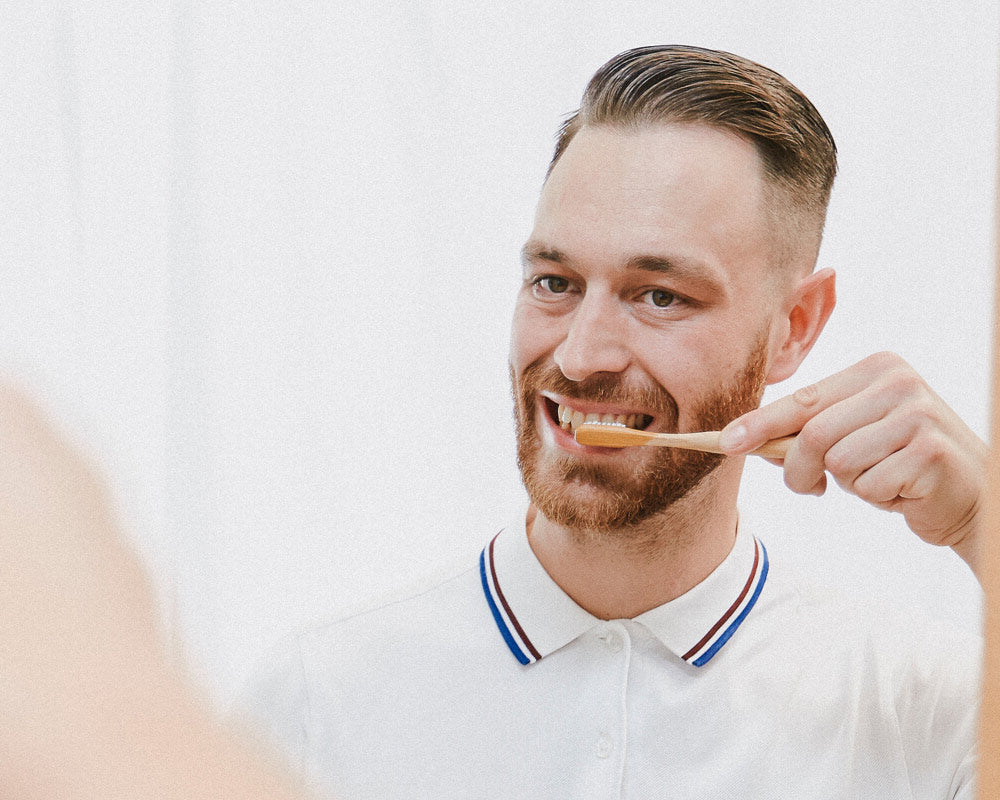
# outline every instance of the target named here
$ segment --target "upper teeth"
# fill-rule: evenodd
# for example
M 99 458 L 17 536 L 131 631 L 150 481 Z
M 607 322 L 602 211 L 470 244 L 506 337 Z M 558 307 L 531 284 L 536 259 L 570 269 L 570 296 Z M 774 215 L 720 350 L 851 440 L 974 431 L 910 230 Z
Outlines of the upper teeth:
M 599 423 L 623 425 L 635 429 L 637 421 L 644 417 L 640 414 L 621 414 L 617 415 L 592 413 L 586 414 L 563 405 L 558 404 L 558 417 L 560 425 L 564 430 L 574 430 L 583 423 Z

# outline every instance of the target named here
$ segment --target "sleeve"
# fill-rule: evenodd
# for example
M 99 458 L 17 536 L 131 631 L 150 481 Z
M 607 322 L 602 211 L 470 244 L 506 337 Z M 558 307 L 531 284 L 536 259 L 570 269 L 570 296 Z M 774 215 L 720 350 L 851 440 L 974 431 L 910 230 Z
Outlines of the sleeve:
M 907 759 L 916 797 L 947 800 L 973 800 L 975 795 L 982 639 L 974 636 L 954 636 L 938 628 L 938 635 L 925 645 L 915 660 L 908 680 L 902 684 L 898 705 L 907 743 Z

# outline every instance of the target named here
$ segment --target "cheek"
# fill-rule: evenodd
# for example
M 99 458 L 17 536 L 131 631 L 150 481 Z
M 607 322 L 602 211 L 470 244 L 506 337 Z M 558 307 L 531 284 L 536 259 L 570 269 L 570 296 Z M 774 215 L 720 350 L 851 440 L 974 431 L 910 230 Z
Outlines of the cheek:
M 559 337 L 558 325 L 551 316 L 545 314 L 519 300 L 515 307 L 512 324 L 510 346 L 510 363 L 517 374 L 521 374 L 526 367 L 553 350 L 558 343 Z
M 732 374 L 744 365 L 741 356 L 726 337 L 715 335 L 715 330 L 692 331 L 688 334 L 650 337 L 643 345 L 643 350 L 647 355 L 644 368 L 648 375 L 670 393 L 676 401 L 682 422 L 697 409 L 703 398 L 731 380 Z
M 693 327 L 687 330 L 673 329 L 666 332 L 648 332 L 644 335 L 640 334 L 633 339 L 634 345 L 633 352 L 643 354 L 640 366 L 655 380 L 673 393 L 676 389 L 678 400 L 693 385 L 703 378 L 705 371 L 713 369 L 712 364 L 714 348 L 708 338 Z

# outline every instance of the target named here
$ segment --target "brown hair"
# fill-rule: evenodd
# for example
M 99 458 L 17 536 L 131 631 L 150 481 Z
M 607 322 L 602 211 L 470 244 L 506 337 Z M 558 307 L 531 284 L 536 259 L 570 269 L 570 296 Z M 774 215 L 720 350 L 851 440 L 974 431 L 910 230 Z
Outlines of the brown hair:
M 806 97 L 781 75 L 752 61 L 729 53 L 679 45 L 640 47 L 614 57 L 597 71 L 587 86 L 579 110 L 563 123 L 549 168 L 549 174 L 577 132 L 586 125 L 609 125 L 629 128 L 660 122 L 702 123 L 724 129 L 755 143 L 765 175 L 786 201 L 780 210 L 787 236 L 783 248 L 801 249 L 803 236 L 810 245 L 811 257 L 814 262 L 836 169 L 836 144 L 822 117 Z

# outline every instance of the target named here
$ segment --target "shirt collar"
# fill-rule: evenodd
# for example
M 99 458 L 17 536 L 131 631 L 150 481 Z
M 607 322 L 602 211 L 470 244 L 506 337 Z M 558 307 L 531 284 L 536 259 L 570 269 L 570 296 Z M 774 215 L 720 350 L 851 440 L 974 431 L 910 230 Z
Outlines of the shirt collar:
M 484 594 L 499 632 L 515 657 L 523 664 L 531 664 L 567 644 L 602 622 L 576 604 L 548 575 L 531 550 L 523 520 L 503 530 L 484 548 L 480 556 L 480 573 Z M 735 544 L 728 556 L 710 575 L 682 596 L 636 617 L 635 621 L 645 625 L 674 655 L 695 666 L 703 666 L 727 643 L 753 608 L 766 580 L 768 569 L 767 553 L 762 544 L 740 525 Z

